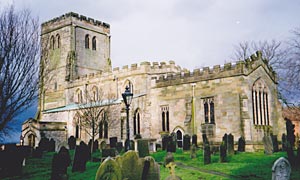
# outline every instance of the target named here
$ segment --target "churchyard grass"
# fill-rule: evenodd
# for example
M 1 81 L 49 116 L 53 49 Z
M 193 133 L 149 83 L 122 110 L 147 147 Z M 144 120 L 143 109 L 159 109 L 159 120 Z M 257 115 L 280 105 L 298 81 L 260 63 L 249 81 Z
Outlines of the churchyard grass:
M 228 162 L 222 163 L 219 162 L 219 153 L 213 154 L 211 157 L 212 164 L 204 165 L 203 158 L 203 150 L 197 150 L 197 158 L 191 159 L 189 151 L 182 151 L 181 149 L 177 149 L 176 153 L 174 153 L 175 162 L 179 164 L 175 167 L 175 174 L 185 180 L 212 179 L 271 179 L 272 172 L 271 169 L 274 162 L 280 157 L 286 157 L 286 152 L 280 152 L 265 156 L 263 152 L 252 152 L 254 153 L 247 152 L 239 153 L 227 157 Z M 22 177 L 14 177 L 8 178 L 13 180 L 26 179 L 38 180 L 43 179 L 50 179 L 52 159 L 54 152 L 44 154 L 42 159 L 30 158 L 26 161 L 26 165 L 23 169 L 23 173 Z M 94 179 L 95 175 L 100 164 L 99 162 L 87 162 L 87 167 L 85 172 L 76 172 L 72 173 L 72 167 L 68 167 L 68 176 L 70 180 L 87 179 Z M 159 151 L 150 155 L 160 164 L 160 175 L 162 180 L 169 176 L 169 170 L 163 166 L 164 158 L 167 152 L 163 151 Z M 293 168 L 292 170 L 291 179 L 300 179 L 300 169 Z M 92 157 L 101 157 L 99 152 L 95 152 Z M 74 150 L 70 150 L 71 159 L 73 159 L 74 154 Z

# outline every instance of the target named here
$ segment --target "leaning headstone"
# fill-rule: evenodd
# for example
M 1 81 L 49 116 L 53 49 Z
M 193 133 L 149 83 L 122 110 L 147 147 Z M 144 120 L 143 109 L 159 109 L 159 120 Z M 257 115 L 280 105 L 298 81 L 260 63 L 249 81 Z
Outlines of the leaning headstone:
M 245 144 L 245 138 L 242 136 L 241 136 L 238 141 L 238 151 L 241 152 L 245 152 L 245 146 L 246 142 Z
M 87 145 L 82 141 L 81 141 L 79 146 L 76 146 L 74 158 L 72 169 L 72 172 L 84 172 L 86 169 L 86 163 L 90 158 L 90 151 Z
M 192 160 L 193 159 L 197 157 L 196 153 L 197 151 L 196 145 L 194 144 L 192 144 L 190 152 L 190 156 Z
M 279 150 L 278 144 L 277 135 L 271 135 L 272 142 L 273 148 L 273 152 L 278 152 Z
M 211 162 L 211 158 L 210 147 L 209 143 L 205 143 L 204 145 L 204 149 L 203 154 L 204 152 L 203 158 L 204 156 L 204 164 L 207 165 L 205 164 L 210 164 Z
M 234 136 L 230 133 L 227 137 L 227 151 L 228 155 L 233 155 L 234 153 Z
M 290 178 L 291 170 L 291 166 L 287 159 L 283 158 L 285 157 L 280 157 L 280 158 L 276 160 L 272 167 L 272 180 L 289 180 Z
M 110 148 L 116 148 L 117 142 L 117 137 L 110 137 L 109 140 L 110 144 Z
M 170 162 L 174 162 L 174 157 L 172 152 L 167 152 L 167 153 L 164 159 L 164 164 L 165 166 L 169 164 Z
M 184 134 L 183 143 L 183 150 L 190 150 L 190 141 L 191 139 L 189 135 L 187 133 L 185 136 Z
M 149 156 L 149 144 L 148 140 L 138 139 L 140 140 L 137 140 L 139 157 L 142 157 Z
M 101 163 L 101 164 L 97 171 L 95 180 L 123 180 L 122 175 L 121 169 L 119 165 L 116 161 L 109 157 L 108 158 L 107 157 L 103 163 Z
M 226 162 L 227 152 L 225 145 L 225 144 L 223 141 L 220 146 L 220 162 Z
M 167 177 L 166 180 L 182 180 L 180 177 L 175 175 L 175 170 L 176 164 L 174 163 L 169 163 L 166 167 L 168 168 L 170 172 L 170 176 Z
M 286 151 L 286 150 L 287 144 L 286 146 L 287 142 L 287 139 L 285 134 L 283 132 L 282 137 L 282 151 Z
M 264 153 L 268 155 L 271 155 L 273 152 L 273 147 L 272 140 L 270 135 L 265 134 L 263 138 L 264 149 Z
M 197 135 L 195 134 L 193 135 L 192 136 L 192 146 L 194 144 L 197 148 Z
M 75 149 L 76 145 L 76 138 L 74 136 L 70 136 L 68 139 L 69 150 L 70 149 L 71 150 Z

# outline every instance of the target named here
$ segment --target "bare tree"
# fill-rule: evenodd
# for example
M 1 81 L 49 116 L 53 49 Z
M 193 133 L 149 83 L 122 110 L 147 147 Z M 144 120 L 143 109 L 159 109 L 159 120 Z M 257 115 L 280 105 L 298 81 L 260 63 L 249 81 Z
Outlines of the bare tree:
M 79 104 L 79 107 L 77 111 L 77 115 L 79 116 L 80 121 L 79 125 L 81 129 L 85 131 L 87 135 L 92 139 L 91 148 L 91 153 L 93 150 L 94 142 L 96 138 L 99 133 L 101 138 L 108 138 L 108 129 L 113 128 L 117 123 L 116 119 L 117 106 L 113 104 L 116 100 L 114 96 L 110 94 L 106 95 L 107 99 L 104 99 L 104 94 L 102 90 L 98 92 L 88 92 L 86 87 L 85 96 L 87 100 L 83 103 Z
M 38 84 L 39 46 L 39 24 L 37 18 L 32 17 L 30 11 L 28 10 L 15 11 L 14 7 L 11 6 L 1 11 L 0 18 L 0 75 L 0 132 L 3 135 L 8 133 L 11 128 L 8 123 L 15 121 L 18 115 L 23 112 L 32 105 L 37 96 Z

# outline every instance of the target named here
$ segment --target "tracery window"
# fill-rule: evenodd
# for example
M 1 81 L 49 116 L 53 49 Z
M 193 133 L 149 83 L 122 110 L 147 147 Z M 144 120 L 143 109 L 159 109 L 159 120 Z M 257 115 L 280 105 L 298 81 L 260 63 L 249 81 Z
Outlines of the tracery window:
M 161 106 L 161 110 L 162 114 L 161 112 L 162 118 L 162 131 L 166 131 L 169 132 L 169 106 Z
M 260 79 L 254 83 L 254 84 L 252 88 L 252 97 L 253 117 L 253 124 L 256 125 L 270 125 L 269 112 L 269 104 L 268 89 L 264 82 Z
M 134 117 L 133 123 L 134 131 L 134 135 L 139 134 L 140 134 L 140 113 L 138 108 L 135 112 Z
M 96 37 L 95 35 L 92 39 L 92 50 L 96 50 Z
M 85 37 L 85 48 L 88 49 L 89 49 L 89 37 L 88 33 Z
M 205 123 L 215 124 L 215 115 L 214 98 L 212 97 L 208 97 L 210 98 L 205 98 L 203 99 L 204 113 L 204 117 Z

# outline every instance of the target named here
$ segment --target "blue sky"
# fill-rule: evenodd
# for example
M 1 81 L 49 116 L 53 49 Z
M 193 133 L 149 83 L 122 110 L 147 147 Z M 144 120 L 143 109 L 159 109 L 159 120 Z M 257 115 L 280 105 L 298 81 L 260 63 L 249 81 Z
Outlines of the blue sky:
M 177 65 L 191 70 L 204 67 L 236 61 L 235 59 L 231 59 L 234 49 L 234 45 L 244 41 L 273 40 L 284 41 L 291 36 L 290 31 L 300 26 L 300 1 L 296 0 L 285 1 L 279 0 L 211 0 L 209 1 L 199 0 L 124 0 L 53 0 L 49 1 L 43 0 L 0 0 L 0 9 L 9 4 L 14 3 L 17 9 L 24 8 L 31 9 L 33 15 L 39 16 L 40 21 L 43 22 L 71 11 L 111 24 L 111 57 L 113 67 L 120 67 L 144 61 L 167 61 L 171 60 L 175 61 Z M 29 116 L 33 116 L 35 107 L 24 116 L 20 117 L 18 122 L 22 122 Z M 19 130 L 21 126 L 16 125 Z

